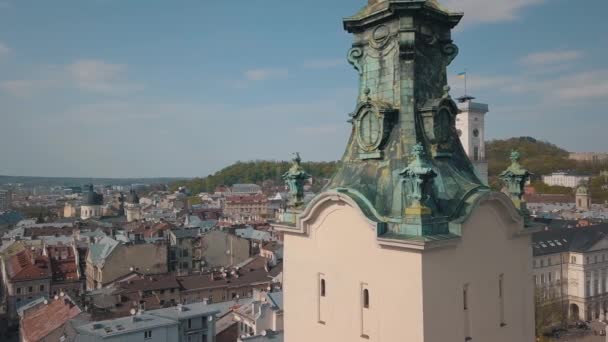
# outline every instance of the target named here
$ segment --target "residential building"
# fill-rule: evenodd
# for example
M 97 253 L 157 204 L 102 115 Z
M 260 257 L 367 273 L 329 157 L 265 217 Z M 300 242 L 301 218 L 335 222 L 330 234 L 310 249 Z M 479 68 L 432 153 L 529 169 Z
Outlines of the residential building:
M 519 164 L 520 155 L 512 152 L 510 167 L 501 174 L 510 194 L 494 192 L 483 184 L 458 141 L 455 122 L 459 109 L 450 96 L 446 81 L 447 67 L 457 55 L 458 49 L 452 42 L 451 31 L 464 15 L 446 10 L 435 0 L 420 1 L 370 0 L 365 8 L 344 20 L 344 28 L 354 35 L 354 43 L 347 56 L 359 76 L 357 105 L 348 121 L 353 125 L 342 160 L 325 190 L 308 203 L 303 202 L 303 184 L 307 176 L 297 156 L 284 178 L 290 190 L 290 201 L 282 221 L 272 225 L 285 233 L 284 242 L 284 339 L 288 342 L 306 342 L 313 338 L 322 341 L 397 341 L 420 342 L 470 341 L 535 341 L 531 238 L 533 229 L 521 202 L 524 184 L 531 174 Z
M 274 267 L 269 267 L 265 259 L 259 256 L 230 268 L 221 268 L 216 271 L 204 274 L 179 277 L 179 281 L 182 286 L 180 294 L 181 294 L 182 303 L 190 303 L 204 301 L 211 303 L 223 302 L 240 298 L 252 297 L 254 289 L 265 290 L 272 286 L 273 282 L 271 274 L 275 268 L 281 268 L 280 264 Z
M 14 319 L 17 317 L 17 311 L 18 307 L 40 297 L 49 297 L 52 277 L 51 266 L 49 258 L 37 249 L 24 249 L 19 252 L 2 261 L 2 273 L 4 281 L 4 292 L 6 296 L 7 304 L 7 311 L 9 318 Z
M 485 116 L 489 110 L 487 104 L 473 102 L 472 97 L 464 97 L 458 106 L 461 112 L 456 119 L 456 127 L 462 145 L 466 153 L 473 164 L 480 179 L 486 184 L 488 183 L 488 165 L 485 150 Z
M 258 194 L 254 195 L 234 195 L 226 197 L 224 204 L 224 216 L 235 217 L 245 221 L 254 219 L 268 215 L 268 200 L 264 195 Z
M 177 272 L 179 274 L 189 274 L 193 268 L 193 260 L 195 252 L 195 242 L 198 238 L 199 234 L 199 229 L 173 229 L 168 231 L 170 245 L 169 270 L 173 272 Z
M 583 152 L 571 152 L 569 156 L 570 159 L 579 161 L 590 162 L 603 162 L 608 161 L 608 153 Z
M 230 192 L 230 194 L 234 196 L 262 195 L 262 190 L 261 186 L 254 184 L 235 184 L 231 187 Z
M 215 317 L 220 311 L 221 305 L 208 305 L 204 303 L 197 303 L 188 305 L 181 305 L 170 308 L 147 311 L 141 311 L 133 316 L 85 324 L 75 327 L 77 340 L 90 342 L 99 341 L 112 341 L 189 342 L 215 342 Z
M 238 322 L 239 336 L 252 336 L 267 335 L 273 332 L 283 332 L 283 292 L 274 292 L 254 291 L 253 300 L 251 304 L 241 306 L 233 312 L 234 318 Z
M 168 248 L 166 243 L 150 243 L 124 244 L 108 237 L 103 237 L 96 243 L 89 246 L 86 263 L 86 272 L 87 290 L 97 289 L 102 287 L 131 272 L 136 271 L 146 275 L 155 274 L 162 274 L 168 271 L 167 263 L 168 261 Z
M 49 258 L 52 274 L 52 280 L 50 290 L 50 295 L 53 296 L 63 294 L 67 294 L 77 299 L 85 289 L 84 276 L 81 272 L 80 263 L 80 255 L 75 245 L 53 245 L 44 247 L 43 252 Z
M 533 248 L 534 258 L 533 263 L 534 281 L 539 294 L 546 303 L 561 302 L 566 309 L 565 316 L 570 321 L 603 319 L 608 319 L 608 226 L 603 225 L 580 228 L 561 228 L 538 232 L 533 235 Z
M 0 211 L 6 210 L 10 209 L 12 204 L 11 202 L 12 196 L 11 191 L 7 190 L 4 190 L 0 189 Z
M 275 265 L 280 262 L 283 258 L 283 244 L 276 241 L 271 241 L 273 242 L 268 242 L 261 245 L 260 250 L 260 255 L 269 260 L 270 265 Z
M 55 298 L 39 301 L 20 312 L 20 328 L 21 341 L 26 342 L 53 341 L 65 341 L 65 336 L 66 324 L 69 324 L 69 320 L 73 319 L 82 314 L 81 310 L 72 300 L 69 296 L 56 296 Z
M 239 264 L 249 259 L 251 255 L 251 244 L 249 240 L 237 236 L 224 231 L 217 230 L 213 230 L 201 236 L 199 241 L 196 246 L 195 253 L 195 258 L 201 261 L 200 267 L 227 267 Z
M 542 176 L 542 181 L 546 184 L 552 186 L 560 186 L 564 187 L 575 188 L 585 182 L 589 182 L 590 176 L 586 175 L 581 175 L 565 172 L 555 172 L 550 175 L 546 175 Z

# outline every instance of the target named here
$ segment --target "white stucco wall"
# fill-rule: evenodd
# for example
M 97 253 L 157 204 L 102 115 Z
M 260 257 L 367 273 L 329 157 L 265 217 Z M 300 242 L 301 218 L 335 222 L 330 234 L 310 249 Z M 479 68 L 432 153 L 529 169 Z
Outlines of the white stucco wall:
M 470 337 L 475 341 L 530 341 L 534 341 L 534 295 L 531 264 L 532 254 L 529 236 L 511 237 L 511 232 L 518 229 L 517 224 L 501 213 L 504 209 L 490 202 L 485 202 L 474 211 L 462 227 L 462 238 L 459 244 L 454 247 L 425 251 L 423 258 L 425 341 L 464 341 L 465 337 Z M 463 288 L 468 285 L 469 332 L 465 334 L 465 312 L 463 306 Z M 503 273 L 503 298 L 504 320 L 500 320 L 499 277 Z
M 284 275 L 285 337 L 287 342 L 307 342 L 313 339 L 319 341 L 423 341 L 422 302 L 421 254 L 417 252 L 407 252 L 389 249 L 382 249 L 378 246 L 373 228 L 360 214 L 358 209 L 334 202 L 319 211 L 310 227 L 310 236 L 285 235 Z M 367 283 L 370 293 L 370 306 L 367 325 L 369 339 L 361 338 L 361 283 Z M 318 322 L 318 273 L 324 273 L 326 281 L 326 303 L 323 314 L 325 325 Z

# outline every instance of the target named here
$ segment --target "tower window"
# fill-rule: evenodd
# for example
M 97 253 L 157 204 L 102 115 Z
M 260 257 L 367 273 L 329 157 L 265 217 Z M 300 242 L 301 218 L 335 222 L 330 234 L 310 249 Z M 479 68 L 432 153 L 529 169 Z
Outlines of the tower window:
M 369 309 L 369 291 L 368 289 L 364 289 L 363 292 L 363 307 L 367 309 Z
M 474 147 L 474 161 L 478 161 L 480 159 L 479 156 L 479 147 L 475 146 L 477 147 Z
M 463 290 L 463 308 L 465 311 L 468 310 L 468 288 L 466 285 Z

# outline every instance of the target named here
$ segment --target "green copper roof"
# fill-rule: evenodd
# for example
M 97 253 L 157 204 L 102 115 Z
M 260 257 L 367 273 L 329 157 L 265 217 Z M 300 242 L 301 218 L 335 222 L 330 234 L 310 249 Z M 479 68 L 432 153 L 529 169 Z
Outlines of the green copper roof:
M 466 214 L 468 198 L 479 192 L 487 192 L 488 188 L 477 177 L 473 167 L 461 145 L 455 127 L 455 119 L 459 111 L 449 92 L 447 85 L 447 67 L 458 53 L 458 48 L 452 43 L 450 29 L 458 23 L 463 14 L 446 11 L 435 0 L 370 0 L 367 6 L 355 15 L 344 20 L 345 28 L 356 35 L 347 59 L 359 73 L 359 93 L 354 110 L 349 119 L 352 129 L 340 167 L 326 188 L 344 193 L 354 199 L 370 219 L 392 225 L 385 234 L 405 236 L 449 235 L 448 222 Z

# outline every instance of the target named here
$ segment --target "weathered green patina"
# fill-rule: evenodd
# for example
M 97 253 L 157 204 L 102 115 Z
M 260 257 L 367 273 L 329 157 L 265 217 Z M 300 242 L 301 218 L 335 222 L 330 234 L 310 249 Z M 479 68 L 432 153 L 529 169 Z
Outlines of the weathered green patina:
M 285 181 L 289 189 L 289 206 L 292 208 L 297 208 L 301 207 L 304 203 L 304 182 L 312 177 L 305 171 L 301 165 L 301 159 L 299 153 L 295 152 L 292 161 L 292 165 L 288 171 L 282 177 Z
M 451 37 L 451 29 L 456 26 L 462 17 L 462 13 L 453 13 L 444 9 L 435 1 L 413 0 L 370 0 L 367 6 L 354 16 L 344 19 L 344 28 L 354 35 L 354 44 L 346 57 L 359 73 L 359 94 L 355 111 L 351 114 L 352 132 L 340 167 L 325 190 L 336 190 L 353 198 L 371 220 L 384 224 L 386 228 L 383 232 L 388 236 L 419 237 L 447 234 L 449 222 L 466 214 L 468 198 L 477 193 L 490 191 L 477 177 L 473 167 L 461 145 L 455 127 L 455 118 L 459 111 L 449 94 L 446 68 L 459 52 Z
M 516 222 L 521 222 L 522 210 L 516 211 L 505 195 L 491 191 L 478 177 L 459 140 L 455 125 L 458 108 L 450 96 L 447 84 L 447 67 L 459 52 L 451 37 L 451 31 L 459 22 L 464 14 L 448 12 L 433 0 L 369 0 L 368 5 L 354 16 L 344 19 L 344 28 L 354 35 L 354 42 L 346 57 L 359 74 L 359 92 L 354 111 L 348 121 L 353 127 L 339 168 L 321 194 L 303 207 L 286 210 L 275 225 L 279 230 L 299 234 L 306 234 L 309 227 L 301 222 L 310 221 L 314 208 L 338 201 L 344 201 L 357 206 L 365 217 L 374 225 L 381 245 L 390 247 L 423 248 L 448 245 L 462 236 L 462 224 L 480 204 L 489 201 L 503 206 L 505 216 Z
M 520 152 L 513 150 L 510 156 L 511 164 L 507 169 L 500 174 L 500 179 L 504 182 L 509 195 L 515 206 L 525 218 L 529 217 L 529 213 L 525 202 L 523 198 L 525 185 L 532 174 L 526 169 L 521 166 L 520 162 Z

